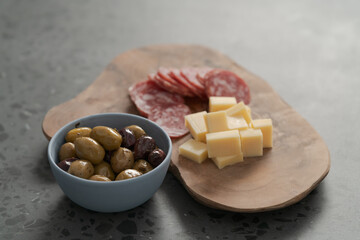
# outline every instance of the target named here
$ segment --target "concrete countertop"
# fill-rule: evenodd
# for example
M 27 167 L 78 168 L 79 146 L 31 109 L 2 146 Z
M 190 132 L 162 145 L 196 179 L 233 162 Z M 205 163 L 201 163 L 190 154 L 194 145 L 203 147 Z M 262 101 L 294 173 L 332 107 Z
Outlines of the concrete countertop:
M 359 186 L 360 125 L 356 123 L 360 115 L 360 61 L 360 16 L 358 12 L 360 5 L 359 1 L 189 1 L 114 1 L 88 1 L 2 0 L 0 4 L 0 230 L 0 239 L 248 239 L 359 239 L 358 227 L 360 212 L 358 205 L 360 199 Z M 130 49 L 147 45 L 164 43 L 200 44 L 219 50 L 241 65 L 267 81 L 285 101 L 309 121 L 327 143 L 331 157 L 331 167 L 329 175 L 312 193 L 300 202 L 287 208 L 265 213 L 243 214 L 210 209 L 193 200 L 179 182 L 169 173 L 160 189 L 153 198 L 138 208 L 122 213 L 105 214 L 88 211 L 71 202 L 63 193 L 56 183 L 48 165 L 46 151 L 48 142 L 42 134 L 41 123 L 44 116 L 51 107 L 73 98 L 95 80 L 107 63 L 119 54 Z

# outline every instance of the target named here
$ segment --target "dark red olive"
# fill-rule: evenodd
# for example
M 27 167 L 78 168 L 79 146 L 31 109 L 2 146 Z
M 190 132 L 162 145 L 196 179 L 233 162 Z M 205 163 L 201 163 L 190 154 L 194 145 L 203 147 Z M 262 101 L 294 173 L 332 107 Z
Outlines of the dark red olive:
M 61 161 L 57 164 L 61 169 L 67 172 L 69 168 L 71 163 L 76 160 L 78 160 L 78 158 L 74 157 L 73 158 L 69 158 Z
M 166 156 L 165 152 L 162 150 L 158 148 L 157 148 L 150 153 L 148 157 L 148 161 L 154 168 L 161 164 L 162 163 Z
M 156 145 L 155 141 L 152 137 L 148 136 L 141 136 L 140 138 L 136 140 L 134 147 L 134 156 L 135 160 L 140 159 L 147 159 L 148 156 L 150 152 L 152 152 L 156 147 Z
M 110 163 L 111 158 L 113 153 L 113 151 L 105 151 L 105 155 L 103 161 Z
M 122 137 L 122 147 L 128 148 L 131 149 L 134 145 L 136 141 L 136 138 L 134 134 L 131 130 L 127 128 L 124 128 L 118 131 Z

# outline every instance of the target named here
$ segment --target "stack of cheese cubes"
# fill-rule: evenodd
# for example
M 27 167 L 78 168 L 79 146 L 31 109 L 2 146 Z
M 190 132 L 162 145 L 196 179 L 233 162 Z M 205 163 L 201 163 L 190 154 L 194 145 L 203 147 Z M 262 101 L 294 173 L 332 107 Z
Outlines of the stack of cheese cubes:
M 272 136 L 273 128 L 271 119 L 252 119 L 251 114 L 251 109 L 242 102 L 237 103 L 235 97 L 210 97 L 209 102 L 209 113 L 203 111 L 185 116 L 185 125 L 189 130 L 193 138 L 182 144 L 179 149 L 181 155 L 196 162 L 201 163 L 207 158 L 211 158 L 219 169 L 243 161 L 244 157 L 257 157 L 263 155 L 263 148 L 272 148 Z

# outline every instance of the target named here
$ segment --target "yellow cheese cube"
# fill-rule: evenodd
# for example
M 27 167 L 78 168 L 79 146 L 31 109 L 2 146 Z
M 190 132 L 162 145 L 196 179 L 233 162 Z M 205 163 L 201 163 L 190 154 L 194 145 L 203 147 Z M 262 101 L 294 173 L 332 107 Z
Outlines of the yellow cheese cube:
M 245 107 L 251 117 L 251 108 L 247 105 L 245 105 Z
M 191 114 L 185 116 L 185 125 L 189 130 L 193 138 L 197 141 L 206 142 L 206 138 L 205 136 L 207 132 L 208 134 L 206 123 L 204 117 L 206 115 L 206 111 L 202 111 L 197 113 Z
M 248 124 L 247 123 L 244 118 L 240 117 L 237 117 L 227 116 L 228 128 L 230 130 L 235 130 L 233 129 L 241 130 L 245 130 L 249 128 Z
M 229 130 L 231 131 L 227 131 L 211 133 L 206 134 L 207 147 L 208 151 L 208 157 L 211 158 L 216 157 L 220 157 L 232 155 L 236 155 L 241 154 L 241 144 L 239 132 L 238 130 Z
M 205 143 L 196 141 L 193 139 L 189 139 L 189 140 L 182 144 L 179 148 L 180 155 L 184 156 L 185 157 L 198 163 L 202 163 L 203 161 L 207 159 L 207 146 Z
M 246 121 L 249 125 L 250 124 L 252 120 L 248 109 L 250 109 L 251 108 L 247 108 L 245 104 L 243 102 L 239 102 L 239 103 L 233 106 L 226 110 L 226 114 L 229 116 L 239 117 L 243 117 Z
M 225 112 L 226 111 L 219 111 L 215 112 L 212 112 L 205 115 L 208 131 L 208 133 L 225 131 L 228 130 L 227 116 Z
M 272 139 L 273 131 L 272 120 L 270 119 L 255 119 L 257 120 L 253 120 L 252 125 L 254 129 L 260 129 L 263 135 L 263 147 L 266 148 L 271 148 L 273 145 L 273 137 Z
M 219 169 L 221 169 L 227 166 L 232 165 L 236 163 L 244 161 L 243 160 L 243 155 L 242 153 L 237 155 L 233 155 L 222 157 L 218 157 L 212 158 L 212 160 Z
M 209 98 L 209 112 L 214 112 L 218 111 L 225 110 L 236 104 L 236 98 L 234 97 L 221 97 L 213 96 Z
M 249 129 L 241 131 L 240 130 L 241 145 L 244 158 L 245 157 L 249 157 L 262 156 L 263 154 L 263 137 L 262 133 L 260 129 L 253 129 L 249 128 Z

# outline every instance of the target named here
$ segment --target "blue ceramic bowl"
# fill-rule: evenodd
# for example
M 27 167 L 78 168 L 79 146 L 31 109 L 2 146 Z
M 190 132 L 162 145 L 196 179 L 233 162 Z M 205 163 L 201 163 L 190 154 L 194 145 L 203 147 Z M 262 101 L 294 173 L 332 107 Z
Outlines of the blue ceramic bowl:
M 167 172 L 169 166 L 172 149 L 172 144 L 170 138 L 163 129 L 153 122 L 140 116 L 122 113 L 102 113 L 81 118 L 67 124 L 58 131 L 52 138 L 48 146 L 48 159 L 54 176 L 57 182 L 65 194 L 74 202 L 83 207 L 94 211 L 103 212 L 119 212 L 134 208 L 142 204 L 152 197 L 162 183 Z M 119 181 L 106 182 L 92 181 L 76 177 L 64 171 L 57 166 L 58 161 L 58 153 L 61 146 L 65 141 L 66 132 L 76 127 L 93 127 L 101 125 L 120 129 L 126 126 L 135 124 L 143 128 L 148 135 L 153 137 L 157 144 L 166 154 L 165 160 L 157 167 L 151 171 L 136 178 Z

